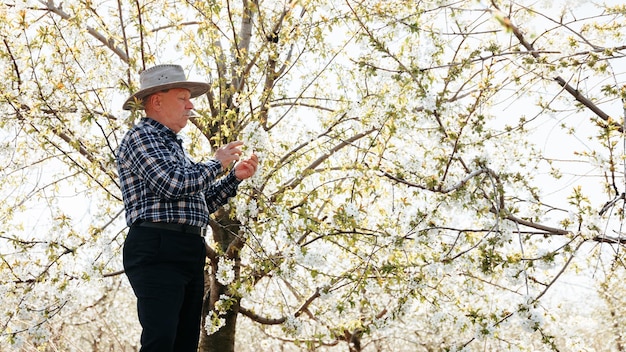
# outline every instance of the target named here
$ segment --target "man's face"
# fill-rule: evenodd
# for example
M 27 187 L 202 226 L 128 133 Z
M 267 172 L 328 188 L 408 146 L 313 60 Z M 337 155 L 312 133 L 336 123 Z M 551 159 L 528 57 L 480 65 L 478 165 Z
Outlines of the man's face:
M 161 118 L 161 122 L 176 133 L 183 129 L 186 125 L 192 110 L 194 106 L 190 100 L 190 91 L 182 88 L 175 88 L 164 92 L 156 93 L 160 99 L 159 103 L 159 114 Z

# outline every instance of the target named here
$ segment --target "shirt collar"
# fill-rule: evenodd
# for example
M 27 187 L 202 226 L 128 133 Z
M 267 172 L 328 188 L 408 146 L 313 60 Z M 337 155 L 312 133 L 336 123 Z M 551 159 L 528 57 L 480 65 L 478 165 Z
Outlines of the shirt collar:
M 145 117 L 142 122 L 158 130 L 158 131 L 167 135 L 178 141 L 179 139 L 176 133 L 166 126 L 159 122 L 149 117 Z
M 143 123 L 147 124 L 155 128 L 161 132 L 168 133 L 166 134 L 171 134 L 172 136 L 176 136 L 176 133 L 175 133 L 168 127 L 156 120 L 150 117 L 144 117 L 143 119 Z

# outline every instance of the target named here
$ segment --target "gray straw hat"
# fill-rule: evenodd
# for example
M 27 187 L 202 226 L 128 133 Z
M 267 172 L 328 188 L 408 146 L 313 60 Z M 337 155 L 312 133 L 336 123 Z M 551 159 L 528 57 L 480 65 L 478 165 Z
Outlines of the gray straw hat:
M 211 86 L 208 83 L 188 81 L 182 67 L 178 65 L 168 64 L 163 65 L 158 65 L 147 69 L 140 73 L 140 90 L 129 97 L 123 105 L 123 110 L 130 110 L 135 107 L 139 107 L 143 108 L 142 103 L 143 99 L 152 94 L 164 90 L 178 88 L 188 89 L 191 93 L 191 98 L 197 97 L 207 92 Z M 137 101 L 141 105 L 136 105 Z

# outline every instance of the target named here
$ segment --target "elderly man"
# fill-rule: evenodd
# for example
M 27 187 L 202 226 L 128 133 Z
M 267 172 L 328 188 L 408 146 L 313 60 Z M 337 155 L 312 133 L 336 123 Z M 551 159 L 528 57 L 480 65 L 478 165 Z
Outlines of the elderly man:
M 142 327 L 141 351 L 196 352 L 199 338 L 204 282 L 205 246 L 204 237 L 210 214 L 234 196 L 241 181 L 254 175 L 258 162 L 256 155 L 240 161 L 242 142 L 233 142 L 217 150 L 213 159 L 203 163 L 194 162 L 187 156 L 177 135 L 186 125 L 193 108 L 191 99 L 206 93 L 210 86 L 206 83 L 188 81 L 182 68 L 177 65 L 158 65 L 140 73 L 140 90 L 127 99 L 123 106 L 127 110 L 138 108 L 145 110 L 145 117 L 125 134 L 117 152 L 117 163 L 129 231 L 123 249 L 124 268 L 136 296 L 139 321 Z M 234 166 L 224 177 L 218 178 L 234 161 Z

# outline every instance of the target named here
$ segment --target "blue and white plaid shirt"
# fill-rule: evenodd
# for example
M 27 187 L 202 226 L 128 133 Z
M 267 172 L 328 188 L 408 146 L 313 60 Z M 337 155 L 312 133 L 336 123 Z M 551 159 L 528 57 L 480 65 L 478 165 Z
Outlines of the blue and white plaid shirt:
M 129 226 L 138 221 L 177 223 L 198 226 L 206 226 L 209 222 L 209 216 L 235 194 L 241 181 L 237 180 L 232 171 L 224 177 L 215 180 L 222 171 L 221 163 L 215 159 L 202 163 L 197 163 L 190 160 L 183 149 L 180 141 L 172 130 L 151 118 L 144 118 L 126 133 L 117 151 L 117 164 L 124 204 L 126 211 L 126 221 Z

